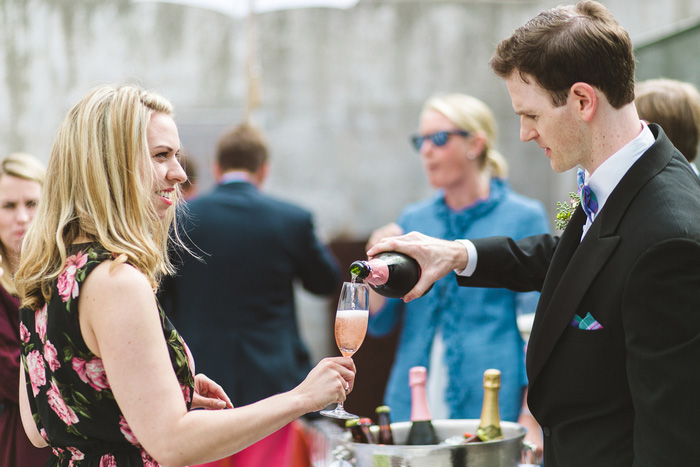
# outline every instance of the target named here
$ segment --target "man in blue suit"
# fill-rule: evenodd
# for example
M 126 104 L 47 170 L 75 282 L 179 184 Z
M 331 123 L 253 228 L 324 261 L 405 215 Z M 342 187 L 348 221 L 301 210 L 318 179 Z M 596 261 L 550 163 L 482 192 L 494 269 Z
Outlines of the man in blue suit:
M 311 214 L 306 210 L 262 193 L 260 188 L 268 173 L 268 149 L 261 133 L 249 124 L 242 124 L 222 136 L 218 144 L 214 175 L 218 183 L 211 192 L 199 196 L 188 203 L 187 213 L 181 217 L 181 234 L 186 243 L 202 260 L 181 253 L 177 274 L 165 284 L 163 303 L 196 358 L 197 369 L 221 384 L 235 406 L 245 405 L 293 388 L 301 382 L 312 367 L 307 349 L 300 336 L 295 308 L 294 287 L 297 281 L 310 293 L 324 295 L 333 292 L 341 280 L 337 262 L 315 236 Z

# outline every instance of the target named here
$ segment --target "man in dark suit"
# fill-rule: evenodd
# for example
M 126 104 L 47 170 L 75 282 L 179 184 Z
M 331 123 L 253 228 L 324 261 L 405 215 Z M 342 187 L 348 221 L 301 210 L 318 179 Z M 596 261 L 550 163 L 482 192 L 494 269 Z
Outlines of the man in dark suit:
M 641 123 L 634 104 L 634 59 L 629 36 L 600 3 L 584 0 L 575 6 L 558 7 L 541 13 L 499 44 L 490 64 L 496 73 L 505 80 L 516 114 L 521 117 L 520 139 L 538 143 L 557 173 L 582 166 L 583 199 L 560 238 L 544 235 L 514 241 L 504 237 L 449 242 L 414 233 L 381 241 L 367 252 L 371 256 L 386 250 L 399 250 L 416 258 L 424 269 L 420 282 L 403 300 L 418 298 L 432 282 L 455 268 L 460 285 L 542 291 L 527 351 L 528 403 L 544 434 L 544 463 L 545 467 L 636 466 L 684 466 L 700 464 L 700 443 L 696 440 L 700 415 L 700 262 L 700 182 L 681 153 L 674 148 L 659 126 Z
M 340 272 L 336 261 L 315 234 L 311 214 L 306 210 L 262 193 L 260 188 L 268 173 L 268 149 L 261 133 L 251 125 L 243 124 L 222 136 L 218 144 L 214 174 L 218 184 L 210 193 L 200 195 L 189 202 L 181 221 L 182 239 L 202 260 L 182 253 L 177 275 L 164 284 L 163 303 L 196 358 L 197 370 L 210 376 L 224 388 L 235 406 L 246 405 L 277 393 L 288 391 L 300 383 L 311 368 L 310 356 L 298 330 L 294 291 L 296 282 L 313 294 L 325 295 L 333 292 L 341 281 Z

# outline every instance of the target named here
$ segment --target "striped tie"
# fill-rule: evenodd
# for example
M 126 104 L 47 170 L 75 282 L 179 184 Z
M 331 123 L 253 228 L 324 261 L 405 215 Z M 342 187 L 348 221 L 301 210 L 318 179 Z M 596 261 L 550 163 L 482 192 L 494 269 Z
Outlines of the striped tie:
M 598 203 L 595 194 L 588 185 L 584 183 L 585 177 L 584 169 L 578 168 L 577 177 L 579 189 L 579 193 L 581 200 L 581 205 L 586 215 L 591 222 L 593 221 L 593 215 L 598 211 Z

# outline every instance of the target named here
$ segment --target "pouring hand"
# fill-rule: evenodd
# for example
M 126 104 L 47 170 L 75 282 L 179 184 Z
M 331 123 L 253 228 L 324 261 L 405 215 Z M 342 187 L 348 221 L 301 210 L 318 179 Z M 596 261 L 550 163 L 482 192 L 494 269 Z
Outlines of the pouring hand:
M 415 259 L 421 267 L 421 275 L 420 279 L 413 289 L 403 297 L 404 302 L 408 302 L 423 295 L 434 282 L 445 276 L 452 270 L 465 268 L 468 261 L 468 256 L 465 246 L 458 242 L 439 239 L 416 232 L 412 232 L 396 237 L 388 237 L 381 240 L 367 251 L 368 258 L 385 251 L 395 251 L 403 253 Z

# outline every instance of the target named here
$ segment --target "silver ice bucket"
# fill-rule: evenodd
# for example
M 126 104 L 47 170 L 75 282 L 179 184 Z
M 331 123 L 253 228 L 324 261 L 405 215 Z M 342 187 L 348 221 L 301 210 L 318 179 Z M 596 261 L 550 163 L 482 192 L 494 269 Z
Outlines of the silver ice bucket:
M 517 423 L 502 421 L 501 425 L 504 436 L 503 440 L 480 443 L 471 443 L 463 445 L 435 445 L 409 446 L 405 445 L 411 422 L 391 423 L 395 445 L 360 444 L 352 442 L 348 433 L 344 434 L 342 441 L 354 460 L 354 467 L 517 467 L 520 463 L 526 429 Z M 466 432 L 475 433 L 479 423 L 479 419 L 466 419 L 464 420 L 434 420 L 433 424 L 440 440 L 444 440 L 450 437 L 462 435 Z

